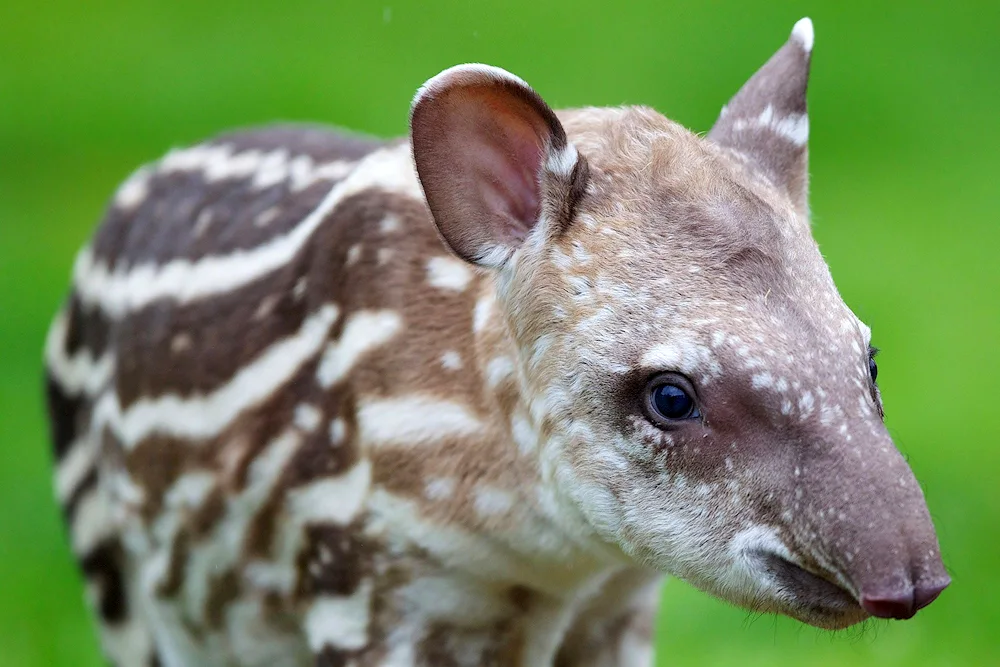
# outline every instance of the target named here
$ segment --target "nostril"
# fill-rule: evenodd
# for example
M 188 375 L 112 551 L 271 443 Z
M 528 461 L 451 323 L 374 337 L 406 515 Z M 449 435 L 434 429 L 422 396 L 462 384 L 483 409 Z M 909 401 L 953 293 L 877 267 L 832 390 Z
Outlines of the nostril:
M 915 610 L 921 609 L 927 606 L 933 602 L 947 586 L 951 583 L 950 578 L 946 578 L 943 582 L 931 585 L 921 584 L 916 587 L 914 595 L 915 606 Z
M 871 615 L 879 618 L 908 619 L 914 615 L 917 609 L 913 591 L 897 595 L 878 595 L 872 596 L 862 595 L 861 602 L 862 607 Z

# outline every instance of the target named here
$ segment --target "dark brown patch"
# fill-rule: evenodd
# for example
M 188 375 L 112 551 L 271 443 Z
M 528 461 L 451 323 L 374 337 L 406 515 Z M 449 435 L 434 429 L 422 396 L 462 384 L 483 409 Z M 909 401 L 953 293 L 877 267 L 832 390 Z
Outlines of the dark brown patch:
M 360 538 L 362 521 L 358 520 L 346 527 L 341 527 L 331 524 L 320 524 L 305 526 L 305 545 L 297 558 L 297 567 L 299 574 L 299 583 L 297 594 L 302 599 L 322 594 L 339 595 L 345 596 L 354 593 L 367 571 L 370 560 L 370 545 Z
M 104 313 L 97 309 L 83 307 L 75 290 L 70 296 L 67 311 L 67 331 L 65 345 L 65 350 L 67 354 L 72 356 L 83 350 L 89 351 L 93 357 L 97 358 L 102 355 L 109 343 L 110 331 L 110 324 Z
M 109 625 L 117 625 L 124 621 L 128 613 L 128 606 L 124 588 L 123 573 L 125 555 L 120 542 L 116 537 L 101 542 L 90 552 L 79 559 L 80 567 L 86 577 L 97 584 L 100 594 L 97 610 L 103 622 Z
M 294 262 L 238 290 L 187 305 L 164 301 L 157 302 L 127 317 L 119 326 L 117 353 L 117 389 L 122 408 L 126 409 L 138 399 L 174 393 L 184 396 L 209 393 L 230 381 L 238 371 L 280 340 L 295 334 L 299 330 L 306 315 L 306 299 L 295 299 L 293 291 L 300 268 Z M 188 345 L 182 350 L 172 349 L 175 336 L 184 336 Z M 270 303 L 270 313 L 263 317 L 255 317 L 264 302 Z
M 220 576 L 210 579 L 208 585 L 209 590 L 205 603 L 205 618 L 210 628 L 217 629 L 222 626 L 224 611 L 229 604 L 240 597 L 242 590 L 239 579 L 235 571 L 230 569 Z
M 68 451 L 70 445 L 78 432 L 81 410 L 87 403 L 82 397 L 72 396 L 66 393 L 50 373 L 46 373 L 46 395 L 49 418 L 50 434 L 56 461 L 61 461 Z

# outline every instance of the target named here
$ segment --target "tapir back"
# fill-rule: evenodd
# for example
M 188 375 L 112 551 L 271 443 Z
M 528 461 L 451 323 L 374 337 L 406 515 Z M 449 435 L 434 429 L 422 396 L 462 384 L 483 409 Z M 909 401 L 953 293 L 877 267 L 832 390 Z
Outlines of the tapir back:
M 445 373 L 450 391 L 474 398 L 475 384 L 459 371 L 470 354 L 476 273 L 446 252 L 428 216 L 405 142 L 383 143 L 305 127 L 279 127 L 231 134 L 169 155 L 138 172 L 120 188 L 92 242 L 77 259 L 71 296 L 52 327 L 47 344 L 48 397 L 57 463 L 57 488 L 92 598 L 100 614 L 105 650 L 118 665 L 154 664 L 152 629 L 158 627 L 159 656 L 169 664 L 306 664 L 311 653 L 301 632 L 287 621 L 304 613 L 304 602 L 325 595 L 367 617 L 374 536 L 363 534 L 362 504 L 374 477 L 382 474 L 359 443 L 358 430 L 378 428 L 379 397 L 413 395 L 415 403 L 397 409 L 419 410 L 422 396 L 432 405 Z M 405 331 L 406 346 L 382 346 Z M 353 636 L 345 644 L 360 649 L 365 636 Z

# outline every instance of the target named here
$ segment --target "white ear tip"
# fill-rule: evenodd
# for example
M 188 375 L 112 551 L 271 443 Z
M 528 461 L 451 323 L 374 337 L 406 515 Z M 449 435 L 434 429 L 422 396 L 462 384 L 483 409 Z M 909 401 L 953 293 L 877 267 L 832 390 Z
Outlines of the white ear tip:
M 530 89 L 527 83 L 519 77 L 499 67 L 478 63 L 467 63 L 453 66 L 439 73 L 426 82 L 417 92 L 411 104 L 411 111 L 424 98 L 437 92 L 446 89 L 457 81 L 467 81 L 476 79 L 511 82 L 519 86 Z
M 791 33 L 792 38 L 800 44 L 806 53 L 810 53 L 813 47 L 814 41 L 814 30 L 811 18 L 805 17 L 796 22 Z

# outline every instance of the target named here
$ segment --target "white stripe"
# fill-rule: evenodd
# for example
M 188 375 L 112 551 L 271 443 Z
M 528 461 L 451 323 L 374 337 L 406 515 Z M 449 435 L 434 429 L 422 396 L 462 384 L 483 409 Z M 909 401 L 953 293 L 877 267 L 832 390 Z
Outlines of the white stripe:
M 327 388 L 345 378 L 365 354 L 391 340 L 402 328 L 402 320 L 398 313 L 391 311 L 361 311 L 354 314 L 346 321 L 341 337 L 328 346 L 317 370 L 317 380 L 322 387 Z
M 154 433 L 193 439 L 205 439 L 218 435 L 243 411 L 265 400 L 290 379 L 300 367 L 319 352 L 338 314 L 338 307 L 329 303 L 307 318 L 298 332 L 277 342 L 240 370 L 227 384 L 208 394 L 184 397 L 174 394 L 140 399 L 122 413 L 115 394 L 111 391 L 99 401 L 95 410 L 94 421 L 100 425 L 109 425 L 127 449 Z
M 66 354 L 66 341 L 68 330 L 68 316 L 65 310 L 57 315 L 48 332 L 45 348 L 45 362 L 50 373 L 63 392 L 72 396 L 83 394 L 89 397 L 95 395 L 106 385 L 114 370 L 114 360 L 111 354 L 106 353 L 96 360 L 90 350 L 84 349 L 71 357 Z
M 82 436 L 71 443 L 66 454 L 58 464 L 55 477 L 56 494 L 60 503 L 65 503 L 79 486 L 81 482 L 94 467 L 96 456 L 98 452 L 97 439 L 92 436 L 93 431 L 88 430 Z
M 741 131 L 752 128 L 767 129 L 788 140 L 796 146 L 803 146 L 808 142 L 809 128 L 808 115 L 795 113 L 782 117 L 775 117 L 773 106 L 768 104 L 758 117 L 750 120 L 740 119 L 735 121 L 733 127 L 735 131 Z
M 367 460 L 362 460 L 346 473 L 336 477 L 328 477 L 288 491 L 286 501 L 289 514 L 294 521 L 310 523 L 317 522 L 328 522 L 340 525 L 345 525 L 351 522 L 360 511 L 371 485 L 371 463 Z
M 83 495 L 76 508 L 71 527 L 71 540 L 74 553 L 80 555 L 88 554 L 103 540 L 113 535 L 115 526 L 113 522 L 107 497 L 100 488 L 93 488 Z
M 120 316 L 143 307 L 158 299 L 170 299 L 180 303 L 186 303 L 235 290 L 287 264 L 301 249 L 334 208 L 349 196 L 373 187 L 385 189 L 422 199 L 422 193 L 412 167 L 407 144 L 374 152 L 360 162 L 347 178 L 333 187 L 323 201 L 291 231 L 253 249 L 241 250 L 225 255 L 210 256 L 194 262 L 187 259 L 176 259 L 161 265 L 143 264 L 128 270 L 110 271 L 106 264 L 95 258 L 89 247 L 81 251 L 74 267 L 74 281 L 80 299 L 84 304 L 98 307 L 110 315 Z
M 302 190 L 320 180 L 337 180 L 348 175 L 357 163 L 344 160 L 337 160 L 318 164 L 308 155 L 291 155 L 287 149 L 268 151 L 252 149 L 236 153 L 234 145 L 200 145 L 171 151 L 155 166 L 158 173 L 167 174 L 182 172 L 201 172 L 207 182 L 215 182 L 223 180 L 253 178 L 252 188 L 264 189 L 286 180 L 291 180 L 290 186 L 293 191 Z
M 467 436 L 480 432 L 484 425 L 467 407 L 458 403 L 418 395 L 369 401 L 362 404 L 357 414 L 360 439 L 369 444 L 415 444 L 420 441 L 433 441 L 452 436 Z

